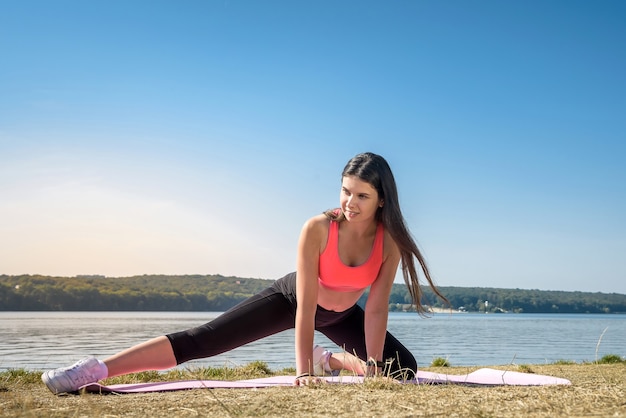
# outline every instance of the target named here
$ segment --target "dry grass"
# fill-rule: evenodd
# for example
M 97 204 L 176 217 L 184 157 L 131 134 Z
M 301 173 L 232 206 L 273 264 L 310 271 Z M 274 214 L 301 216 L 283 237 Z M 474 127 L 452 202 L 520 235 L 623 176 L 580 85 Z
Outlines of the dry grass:
M 403 417 L 431 416 L 452 417 L 546 417 L 571 416 L 615 417 L 626 416 L 626 364 L 569 364 L 524 366 L 525 371 L 567 378 L 573 382 L 571 386 L 517 387 L 512 386 L 490 387 L 473 387 L 454 385 L 404 385 L 376 382 L 359 385 L 321 385 L 314 387 L 283 387 L 260 389 L 208 389 L 161 393 L 122 395 L 101 395 L 91 394 L 56 396 L 51 394 L 33 373 L 0 378 L 0 416 L 9 417 L 204 417 L 247 417 L 256 416 L 279 417 L 289 416 L 324 417 L 384 416 Z M 467 373 L 476 368 L 431 368 L 427 370 L 456 374 Z M 254 369 L 254 375 L 263 375 L 266 371 Z M 179 378 L 196 378 L 187 374 Z

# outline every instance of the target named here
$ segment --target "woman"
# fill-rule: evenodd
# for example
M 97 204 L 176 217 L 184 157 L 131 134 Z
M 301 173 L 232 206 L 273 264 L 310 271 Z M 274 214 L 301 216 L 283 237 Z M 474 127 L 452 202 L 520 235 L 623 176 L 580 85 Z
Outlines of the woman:
M 343 369 L 370 376 L 382 373 L 398 378 L 413 378 L 418 366 L 411 353 L 387 331 L 388 303 L 391 289 L 399 263 L 412 300 L 419 312 L 423 311 L 420 286 L 414 258 L 418 260 L 427 281 L 437 296 L 447 300 L 435 287 L 423 258 L 407 228 L 400 209 L 395 181 L 389 165 L 380 155 L 364 153 L 353 157 L 343 169 L 339 208 L 311 218 L 304 224 L 298 244 L 297 271 L 277 280 L 272 286 L 242 302 L 209 323 L 184 331 L 155 338 L 121 352 L 103 361 L 91 357 L 80 361 L 73 366 L 44 372 L 42 379 L 53 393 L 75 392 L 81 386 L 106 378 L 140 371 L 168 369 L 190 360 L 217 355 L 261 338 L 295 327 L 296 385 L 306 385 L 317 380 L 316 375 Z M 333 354 L 313 346 L 314 330 L 318 330 L 343 349 L 341 353 Z M 370 291 L 364 310 L 355 304 L 369 286 Z

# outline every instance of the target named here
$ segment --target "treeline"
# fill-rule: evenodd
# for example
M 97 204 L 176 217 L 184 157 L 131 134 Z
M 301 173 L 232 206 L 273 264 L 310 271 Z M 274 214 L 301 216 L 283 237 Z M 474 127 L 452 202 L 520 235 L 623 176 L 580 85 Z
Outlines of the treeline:
M 225 311 L 239 302 L 269 286 L 274 281 L 264 279 L 229 277 L 218 275 L 186 275 L 182 276 L 148 275 L 118 278 L 99 276 L 55 277 L 32 275 L 12 276 L 0 275 L 0 310 L 5 311 Z M 429 288 L 424 288 L 423 303 L 438 308 L 447 308 L 470 312 L 555 313 L 626 313 L 626 295 L 620 294 L 488 288 L 440 287 L 442 292 L 450 302 L 449 307 L 435 297 Z M 409 294 L 404 284 L 394 284 L 390 295 L 389 306 L 390 311 L 412 311 Z M 358 303 L 365 305 L 366 293 Z
M 272 284 L 272 280 L 237 278 L 218 275 L 189 275 L 181 276 L 147 275 L 119 278 L 93 276 L 63 277 L 54 277 L 30 275 L 16 276 L 0 275 L 0 310 L 9 311 L 223 311 Z
M 440 287 L 440 290 L 450 302 L 450 306 L 446 306 L 443 302 L 435 298 L 429 288 L 424 289 L 424 299 L 426 303 L 439 308 L 445 308 L 450 307 L 457 310 L 472 312 L 511 313 L 626 313 L 626 295 L 614 293 L 603 293 L 532 290 L 521 289 L 448 287 Z

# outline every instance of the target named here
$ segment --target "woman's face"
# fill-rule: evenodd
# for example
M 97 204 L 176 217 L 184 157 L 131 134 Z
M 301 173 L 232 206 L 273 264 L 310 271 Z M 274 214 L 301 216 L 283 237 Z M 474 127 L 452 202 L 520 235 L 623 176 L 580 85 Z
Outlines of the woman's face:
M 355 176 L 345 176 L 342 180 L 342 185 L 340 197 L 340 207 L 348 221 L 369 221 L 373 220 L 378 209 L 383 203 L 379 197 L 377 190 L 369 183 L 362 180 Z

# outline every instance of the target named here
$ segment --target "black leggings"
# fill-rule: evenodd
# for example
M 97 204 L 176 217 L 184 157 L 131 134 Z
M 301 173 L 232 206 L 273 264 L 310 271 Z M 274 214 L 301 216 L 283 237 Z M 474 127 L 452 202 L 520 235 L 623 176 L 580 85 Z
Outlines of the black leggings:
M 277 281 L 268 288 L 242 302 L 208 323 L 188 330 L 166 335 L 171 343 L 178 365 L 190 360 L 215 356 L 254 341 L 295 327 L 296 302 L 295 291 L 295 273 L 291 273 Z M 355 354 L 362 360 L 367 358 L 364 329 L 364 311 L 357 304 L 345 311 L 341 312 L 328 311 L 318 305 L 315 320 L 315 329 L 322 333 L 348 353 Z M 417 369 L 416 359 L 397 339 L 387 332 L 384 346 L 383 359 L 393 359 L 390 365 L 384 371 L 402 379 L 412 379 Z

